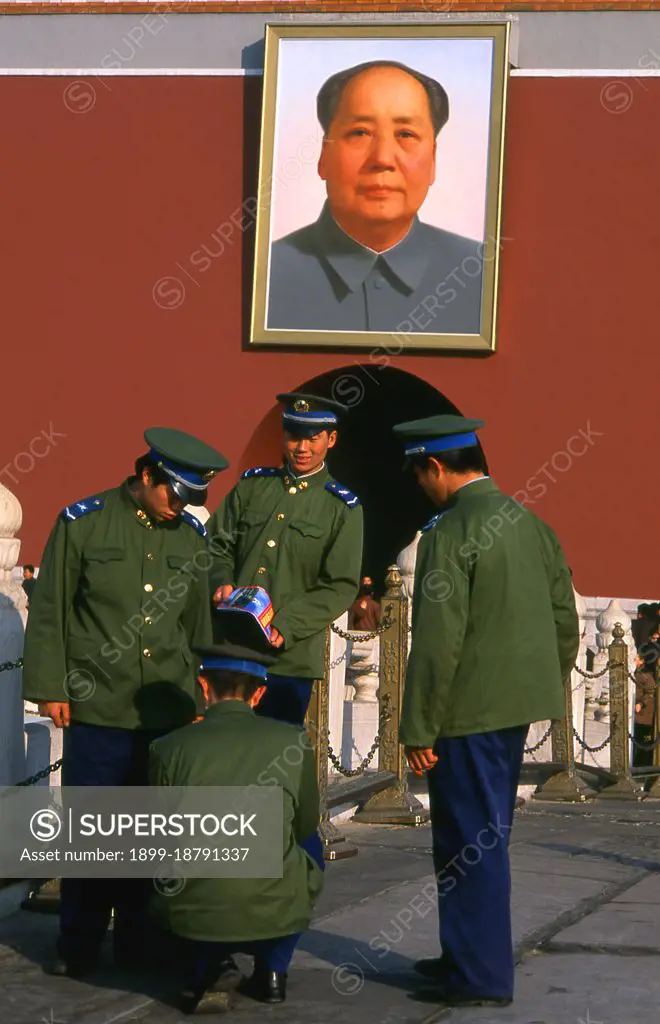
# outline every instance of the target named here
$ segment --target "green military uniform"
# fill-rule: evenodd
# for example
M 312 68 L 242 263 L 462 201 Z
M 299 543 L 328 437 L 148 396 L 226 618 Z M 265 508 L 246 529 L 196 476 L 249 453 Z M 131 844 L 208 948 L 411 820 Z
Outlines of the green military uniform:
M 419 962 L 416 969 L 437 982 L 428 999 L 453 1005 L 507 1004 L 513 997 L 514 963 L 511 928 L 508 844 L 528 727 L 532 722 L 564 715 L 563 680 L 569 677 L 578 648 L 578 624 L 570 573 L 555 533 L 535 515 L 501 492 L 486 474 L 475 431 L 484 424 L 454 416 L 439 416 L 398 426 L 394 432 L 404 439 L 406 455 L 414 460 L 419 481 L 438 503 L 449 494 L 441 512 L 426 526 L 418 545 L 413 599 L 412 642 L 406 676 L 400 728 L 401 743 L 421 751 L 409 752 L 415 764 L 423 757 L 429 791 L 434 867 L 442 902 L 440 912 L 441 957 Z
M 31 606 L 26 635 L 23 682 L 25 700 L 69 705 L 70 721 L 64 733 L 63 785 L 70 786 L 146 785 L 148 745 L 157 735 L 192 721 L 196 713 L 196 666 L 191 645 L 209 642 L 212 636 L 207 574 L 210 564 L 203 525 L 183 507 L 204 504 L 209 479 L 228 464 L 219 452 L 190 435 L 166 428 L 153 428 L 144 433 L 150 451 L 137 463 L 135 479 L 64 508 L 48 540 Z M 94 967 L 114 908 L 113 941 L 116 961 L 134 963 L 144 954 L 148 888 L 138 879 L 109 884 L 106 879 L 63 879 L 58 954 L 50 972 L 59 975 L 83 975 Z
M 358 498 L 333 480 L 325 467 L 306 477 L 295 477 L 285 469 L 261 467 L 247 471 L 207 523 L 210 550 L 215 559 L 211 575 L 212 589 L 228 583 L 236 587 L 256 585 L 265 589 L 271 597 L 275 613 L 272 624 L 284 635 L 285 645 L 271 674 L 312 679 L 324 677 L 324 629 L 350 606 L 358 590 L 361 566 L 363 517 Z
M 459 489 L 447 509 L 434 518 L 420 539 L 417 552 L 412 618 L 413 638 L 407 672 L 400 732 L 401 742 L 411 746 L 432 747 L 438 737 L 462 736 L 564 716 L 563 681 L 573 669 L 578 647 L 577 619 L 570 573 L 554 531 L 533 513 L 502 493 L 490 478 L 482 478 Z
M 202 721 L 178 730 L 152 744 L 149 774 L 151 784 L 162 786 L 247 786 L 258 784 L 282 786 L 284 807 L 284 865 L 282 878 L 191 878 L 178 896 L 152 894 L 152 912 L 159 924 L 178 935 L 190 939 L 219 942 L 262 940 L 302 931 L 308 926 L 311 910 L 322 886 L 323 873 L 297 843 L 313 835 L 319 824 L 319 799 L 313 751 L 306 744 L 305 735 L 291 725 L 256 715 L 249 705 L 240 700 L 224 700 L 209 707 Z
M 101 726 L 156 729 L 176 727 L 194 718 L 195 667 L 190 645 L 211 642 L 211 627 L 207 575 L 209 561 L 203 525 L 187 512 L 172 522 L 153 522 L 133 497 L 127 483 L 64 509 L 48 540 L 40 571 L 39 585 L 32 599 L 26 637 L 23 680 L 24 700 L 70 702 L 72 720 Z

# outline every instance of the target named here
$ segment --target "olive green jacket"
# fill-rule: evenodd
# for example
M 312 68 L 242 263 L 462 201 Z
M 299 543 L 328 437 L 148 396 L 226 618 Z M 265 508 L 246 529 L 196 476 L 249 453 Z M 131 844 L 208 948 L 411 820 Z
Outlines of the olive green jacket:
M 189 878 L 183 891 L 174 897 L 153 892 L 151 912 L 159 924 L 177 935 L 190 939 L 213 941 L 244 941 L 279 937 L 304 930 L 308 925 L 314 904 L 322 888 L 323 872 L 297 843 L 310 837 L 319 826 L 319 799 L 314 756 L 303 730 L 257 715 L 242 700 L 225 700 L 211 706 L 202 721 L 174 732 L 151 745 L 149 775 L 152 786 L 280 786 L 283 792 L 284 827 L 282 837 L 272 836 L 273 843 L 283 841 L 283 874 L 281 878 Z
M 169 523 L 153 523 L 133 498 L 127 483 L 67 508 L 59 518 L 48 540 L 30 608 L 25 643 L 23 682 L 24 699 L 32 701 L 70 701 L 72 720 L 113 727 L 167 729 L 192 721 L 196 711 L 196 664 L 189 647 L 212 641 L 207 575 L 210 561 L 201 524 L 186 514 Z
M 475 734 L 560 717 L 564 714 L 563 680 L 570 675 L 578 649 L 579 629 L 570 572 L 555 533 L 539 517 L 499 491 L 488 477 L 465 485 L 455 494 L 447 509 L 434 518 L 424 531 L 418 546 L 413 600 L 412 641 L 406 676 L 400 731 L 402 744 L 430 748 L 437 738 Z
M 238 587 L 252 585 L 263 587 L 271 597 L 275 614 L 272 623 L 284 637 L 285 644 L 272 674 L 322 679 L 324 672 L 324 630 L 352 604 L 358 590 L 361 569 L 363 516 L 358 498 L 334 481 L 325 467 L 316 473 L 302 478 L 293 477 L 284 470 L 272 468 L 249 470 L 227 496 L 207 524 L 209 546 L 215 560 L 211 575 L 212 590 L 227 583 Z

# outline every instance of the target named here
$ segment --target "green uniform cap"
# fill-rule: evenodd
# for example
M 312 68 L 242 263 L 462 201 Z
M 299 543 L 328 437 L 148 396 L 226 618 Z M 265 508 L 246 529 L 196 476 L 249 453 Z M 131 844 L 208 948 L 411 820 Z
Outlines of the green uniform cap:
M 394 434 L 404 441 L 406 456 L 421 454 L 432 454 L 469 447 L 478 446 L 476 431 L 485 425 L 483 421 L 450 414 L 433 416 L 396 425 L 393 429 Z
M 205 503 L 208 483 L 217 473 L 227 468 L 229 464 L 227 459 L 217 450 L 192 435 L 176 429 L 164 427 L 153 427 L 145 431 L 144 436 L 149 448 L 149 453 L 158 467 L 169 476 L 172 488 L 179 498 L 189 504 L 200 506 Z
M 348 412 L 348 407 L 336 401 L 305 393 L 293 392 L 277 394 L 277 400 L 285 405 L 283 416 L 283 426 L 289 433 L 300 436 L 311 436 L 323 430 L 331 431 L 336 429 L 341 416 Z

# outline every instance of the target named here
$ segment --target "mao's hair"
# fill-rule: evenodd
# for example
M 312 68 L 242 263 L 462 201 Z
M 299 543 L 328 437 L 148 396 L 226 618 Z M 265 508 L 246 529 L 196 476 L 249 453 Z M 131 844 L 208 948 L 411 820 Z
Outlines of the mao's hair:
M 464 448 L 448 450 L 442 452 L 416 455 L 411 457 L 411 462 L 425 471 L 428 466 L 429 460 L 433 458 L 451 472 L 458 473 L 479 472 L 487 474 L 488 470 L 485 458 L 481 449 L 477 445 Z
M 438 81 L 399 62 L 384 60 L 377 60 L 363 63 L 338 72 L 325 81 L 317 96 L 317 117 L 327 137 L 330 125 L 335 116 L 345 88 L 353 79 L 362 73 L 373 68 L 386 67 L 396 68 L 408 74 L 419 82 L 425 90 L 428 98 L 431 118 L 436 136 L 448 121 L 449 115 L 449 100 L 445 90 Z

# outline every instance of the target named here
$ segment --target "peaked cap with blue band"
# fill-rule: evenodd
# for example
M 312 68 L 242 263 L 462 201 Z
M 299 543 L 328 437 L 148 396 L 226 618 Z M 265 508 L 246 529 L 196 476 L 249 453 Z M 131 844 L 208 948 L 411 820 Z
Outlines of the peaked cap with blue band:
M 206 670 L 226 670 L 242 672 L 257 677 L 264 682 L 269 668 L 276 663 L 277 657 L 271 654 L 256 651 L 251 648 L 232 644 L 208 646 L 195 646 L 191 649 L 201 661 L 200 671 L 201 675 Z
M 176 429 L 163 427 L 153 427 L 145 431 L 144 437 L 149 447 L 149 455 L 155 463 L 170 479 L 170 484 L 176 495 L 187 504 L 201 507 L 205 502 L 209 481 L 219 472 L 227 468 L 229 464 L 227 459 L 217 450 L 192 435 Z
M 278 394 L 275 398 L 285 406 L 283 417 L 283 426 L 289 433 L 303 437 L 312 436 L 324 430 L 330 432 L 337 429 L 341 417 L 348 412 L 348 408 L 336 401 L 304 393 L 295 392 Z
M 406 456 L 422 455 L 431 455 L 447 451 L 479 446 L 476 431 L 484 426 L 484 421 L 466 418 L 456 415 L 438 415 L 396 425 L 393 429 L 394 434 L 404 442 Z

